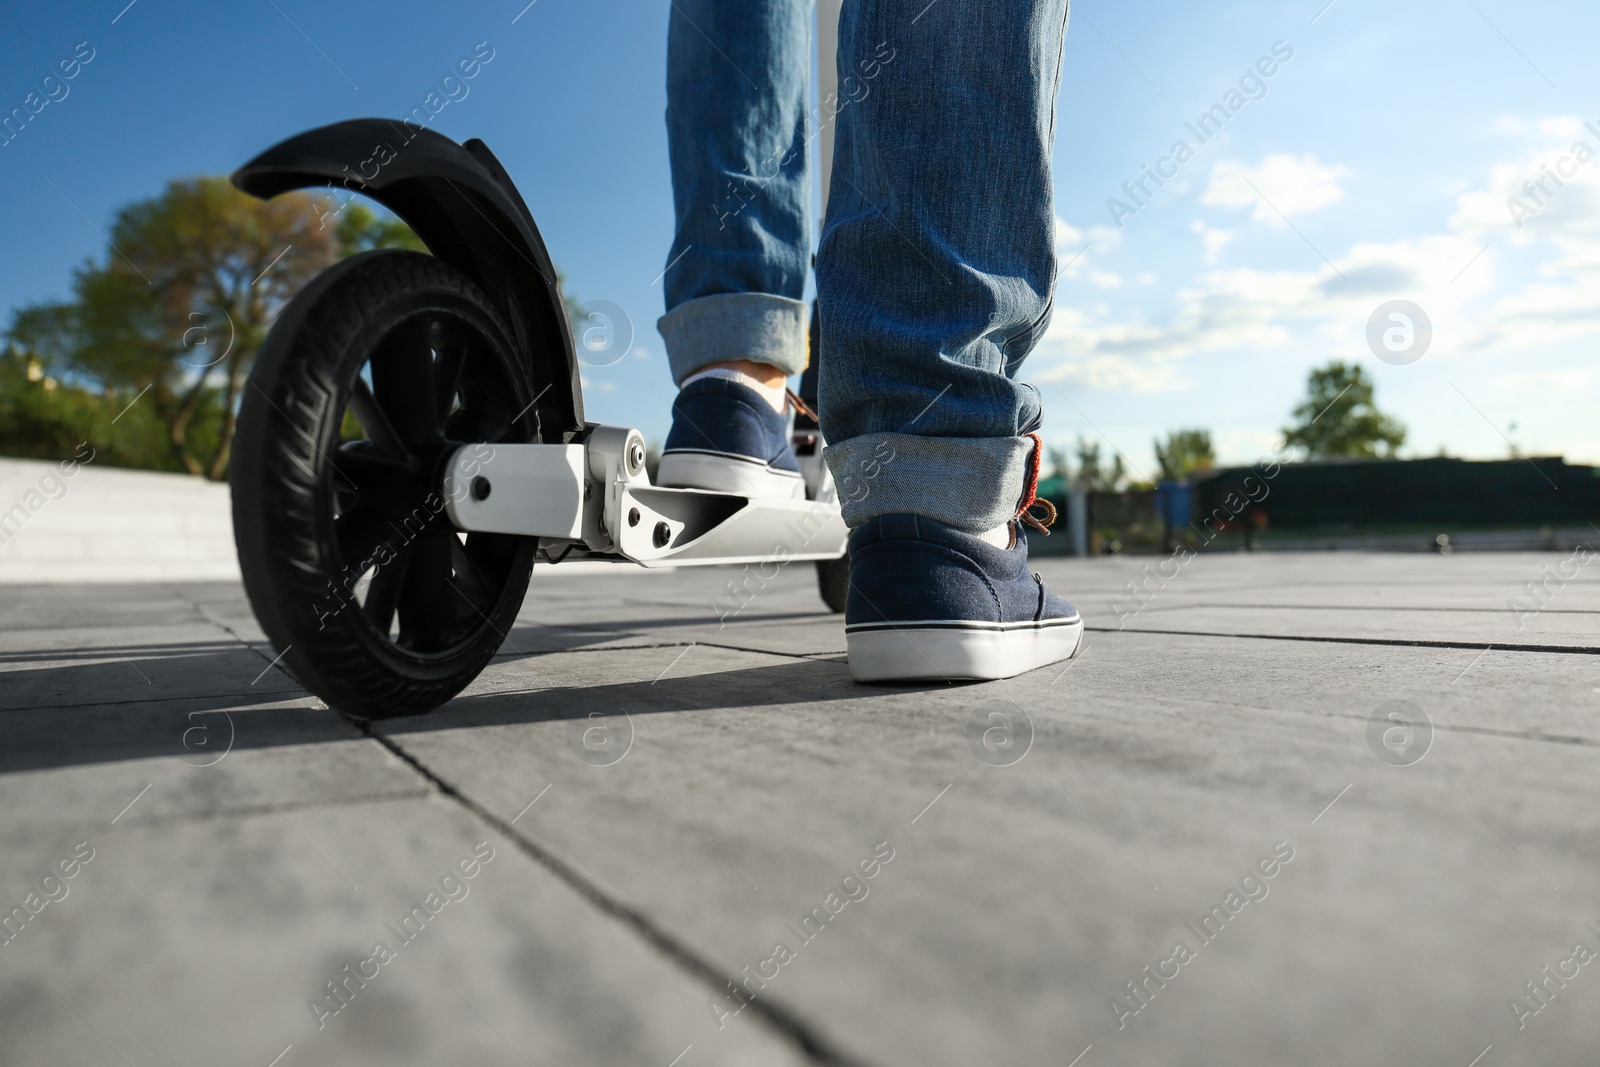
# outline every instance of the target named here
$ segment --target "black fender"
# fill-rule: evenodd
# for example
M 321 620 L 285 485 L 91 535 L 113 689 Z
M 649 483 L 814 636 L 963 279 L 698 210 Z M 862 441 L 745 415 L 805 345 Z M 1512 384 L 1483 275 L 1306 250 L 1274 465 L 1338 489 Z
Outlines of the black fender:
M 578 362 L 555 269 L 527 206 L 489 148 L 478 138 L 459 144 L 427 128 L 399 120 L 353 119 L 303 132 L 262 152 L 231 174 L 234 187 L 264 200 L 294 189 L 336 185 L 367 195 L 396 214 L 412 228 L 434 256 L 463 271 L 488 293 L 508 320 L 530 366 L 530 381 L 548 383 L 535 401 L 542 441 L 562 443 L 583 430 L 584 421 Z

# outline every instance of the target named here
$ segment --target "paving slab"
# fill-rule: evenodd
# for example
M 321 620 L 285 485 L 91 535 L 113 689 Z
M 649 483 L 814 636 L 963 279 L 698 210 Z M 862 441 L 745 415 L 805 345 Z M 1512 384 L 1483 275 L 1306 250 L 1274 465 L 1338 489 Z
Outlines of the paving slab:
M 326 708 L 277 669 L 233 582 L 13 587 L 0 607 L 1 906 L 21 905 L 45 871 L 88 840 L 97 854 L 0 954 L 0 1063 L 414 1063 L 452 1062 L 961 1064 L 1586 1063 L 1600 1042 L 1600 971 L 1571 962 L 1577 941 L 1600 950 L 1600 659 L 1593 655 L 1600 590 L 1584 568 L 1525 627 L 1548 651 L 1505 650 L 1506 602 L 1561 554 L 1419 556 L 1211 553 L 1188 563 L 1123 630 L 1107 607 L 1152 559 L 1040 560 L 1037 567 L 1089 617 L 1086 647 L 1072 663 L 995 684 L 858 687 L 847 679 L 840 618 L 821 606 L 810 566 L 789 566 L 739 602 L 725 599 L 740 570 L 539 569 L 502 653 L 461 697 L 434 713 L 365 725 Z M 463 901 L 452 903 L 319 1030 L 310 1001 L 480 841 L 497 849 Z
M 699 985 L 503 837 L 486 829 L 458 806 L 434 797 L 242 814 L 230 819 L 163 817 L 155 803 L 110 825 L 110 816 L 9 849 L 3 900 L 19 899 L 57 863 L 85 845 L 90 859 L 0 953 L 0 1059 L 7 1063 L 261 1064 L 498 1063 L 667 1063 L 687 1046 L 698 1046 L 696 1062 L 778 1064 L 805 1062 L 793 1044 L 749 1024 L 731 1027 L 712 1040 L 699 1010 Z

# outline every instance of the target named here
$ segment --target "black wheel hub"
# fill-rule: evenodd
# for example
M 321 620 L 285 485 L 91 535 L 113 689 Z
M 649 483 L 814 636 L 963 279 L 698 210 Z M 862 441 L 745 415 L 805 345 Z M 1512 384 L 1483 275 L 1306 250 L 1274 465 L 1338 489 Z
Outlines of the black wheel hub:
M 467 490 L 449 483 L 451 460 L 463 445 L 526 440 L 515 381 L 480 330 L 445 311 L 428 311 L 403 320 L 381 339 L 349 386 L 347 406 L 329 473 L 340 572 L 370 626 L 397 647 L 416 654 L 443 654 L 472 637 L 489 621 L 523 539 L 504 535 L 457 532 L 446 511 L 447 494 Z

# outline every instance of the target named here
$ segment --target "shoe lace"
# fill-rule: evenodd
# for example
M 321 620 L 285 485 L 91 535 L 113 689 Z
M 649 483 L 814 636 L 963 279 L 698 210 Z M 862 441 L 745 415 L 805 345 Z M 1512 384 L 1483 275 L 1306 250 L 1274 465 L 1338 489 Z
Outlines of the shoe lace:
M 1043 536 L 1050 536 L 1049 526 L 1053 525 L 1058 516 L 1057 510 L 1050 500 L 1038 497 L 1037 493 L 1043 447 L 1039 434 L 1029 434 L 1034 444 L 1026 485 L 1021 502 L 1013 519 L 1039 531 Z M 1033 514 L 1035 508 L 1040 509 L 1038 515 Z
M 820 415 L 809 405 L 792 389 L 786 389 L 787 402 L 798 411 L 820 424 Z

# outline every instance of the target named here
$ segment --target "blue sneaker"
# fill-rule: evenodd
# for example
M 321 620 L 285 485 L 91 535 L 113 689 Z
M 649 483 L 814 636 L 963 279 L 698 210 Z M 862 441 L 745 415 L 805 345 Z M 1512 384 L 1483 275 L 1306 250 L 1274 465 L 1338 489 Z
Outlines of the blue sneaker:
M 668 487 L 689 487 L 750 496 L 804 499 L 806 490 L 800 466 L 790 444 L 790 428 L 788 414 L 776 411 L 756 390 L 727 378 L 707 377 L 691 381 L 678 394 L 672 406 L 673 422 L 661 458 L 655 483 Z
M 1081 637 L 1084 622 L 1073 606 L 1046 589 L 1041 578 L 1028 569 L 1027 540 L 1016 520 L 989 536 L 973 535 L 928 518 L 910 514 L 893 514 L 872 519 L 853 530 L 849 541 L 850 583 L 846 613 L 846 633 L 850 674 L 860 682 L 996 679 L 1013 676 L 1073 656 Z

